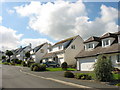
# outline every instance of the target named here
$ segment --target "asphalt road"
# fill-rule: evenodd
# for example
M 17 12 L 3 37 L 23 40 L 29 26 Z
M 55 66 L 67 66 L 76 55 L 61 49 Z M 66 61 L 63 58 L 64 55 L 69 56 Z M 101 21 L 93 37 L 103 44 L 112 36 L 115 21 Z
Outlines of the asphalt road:
M 4 65 L 2 67 L 2 88 L 77 88 L 69 85 L 67 85 L 63 84 L 49 80 L 44 79 L 36 77 L 20 72 L 20 69 L 21 68 L 12 66 Z

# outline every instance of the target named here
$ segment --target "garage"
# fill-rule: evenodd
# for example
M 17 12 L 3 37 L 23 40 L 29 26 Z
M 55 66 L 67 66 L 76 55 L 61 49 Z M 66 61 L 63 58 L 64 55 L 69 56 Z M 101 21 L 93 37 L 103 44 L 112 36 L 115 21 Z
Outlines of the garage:
M 93 67 L 95 62 L 95 58 L 94 57 L 90 57 L 88 58 L 84 58 L 78 59 L 77 64 L 77 70 L 84 71 L 93 71 L 94 68 Z

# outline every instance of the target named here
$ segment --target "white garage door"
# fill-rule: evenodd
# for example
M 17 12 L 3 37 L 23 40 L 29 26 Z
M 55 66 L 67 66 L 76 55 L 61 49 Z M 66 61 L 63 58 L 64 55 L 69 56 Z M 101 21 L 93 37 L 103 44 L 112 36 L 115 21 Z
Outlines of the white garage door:
M 95 62 L 95 58 L 88 58 L 86 59 L 81 59 L 80 62 L 80 70 L 83 71 L 93 71 L 93 66 Z

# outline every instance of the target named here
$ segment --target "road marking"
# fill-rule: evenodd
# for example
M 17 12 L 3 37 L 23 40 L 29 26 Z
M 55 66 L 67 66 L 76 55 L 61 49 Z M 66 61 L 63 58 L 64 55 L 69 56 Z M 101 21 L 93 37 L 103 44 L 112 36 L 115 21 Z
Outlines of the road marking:
M 56 79 L 52 78 L 47 78 L 42 76 L 38 76 L 34 74 L 33 74 L 23 71 L 20 69 L 20 72 L 30 75 L 36 77 L 44 79 L 53 81 L 64 84 L 76 87 L 81 88 L 93 88 L 91 87 L 85 86 L 73 83 L 69 82 Z

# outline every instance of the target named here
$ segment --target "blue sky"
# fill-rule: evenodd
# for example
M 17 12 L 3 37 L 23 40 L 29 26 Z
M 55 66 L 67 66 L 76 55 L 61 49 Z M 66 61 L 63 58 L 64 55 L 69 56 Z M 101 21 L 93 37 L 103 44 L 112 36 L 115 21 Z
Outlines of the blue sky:
M 23 8 L 25 4 L 29 5 L 31 3 L 29 2 L 5 2 L 3 3 L 2 4 L 2 14 L 1 12 L 0 16 L 2 16 L 2 26 L 7 27 L 5 28 L 10 28 L 16 31 L 16 35 L 22 34 L 24 35 L 20 37 L 20 40 L 27 39 L 25 38 L 30 39 L 28 38 L 33 39 L 44 38 L 51 42 L 55 43 L 56 42 L 62 39 L 67 38 L 71 36 L 78 35 L 76 34 L 72 34 L 71 35 L 72 31 L 69 36 L 68 33 L 64 34 L 64 30 L 62 31 L 59 30 L 59 32 L 57 30 L 55 31 L 56 30 L 52 31 L 55 32 L 52 36 L 52 33 L 45 34 L 45 32 L 42 33 L 41 31 L 41 27 L 40 29 L 36 28 L 39 30 L 34 30 L 34 27 L 30 27 L 29 24 L 31 16 L 21 16 L 19 12 L 18 14 L 14 7 L 20 7 L 22 5 Z M 103 6 L 103 8 L 107 8 L 111 7 L 116 9 L 117 11 L 118 9 L 118 2 L 83 2 L 83 3 L 86 8 L 84 12 L 87 12 L 87 15 L 82 15 L 85 16 L 89 17 L 89 20 L 87 21 L 94 21 L 97 19 L 95 18 L 100 18 L 101 16 L 101 7 L 102 5 L 105 5 L 105 7 Z M 88 38 L 90 37 L 87 37 L 92 35 L 92 32 L 90 35 L 87 36 L 85 37 Z M 58 32 L 59 34 L 60 32 L 61 36 L 57 34 L 55 34 Z M 93 33 L 93 35 L 100 35 L 98 34 L 97 34 Z M 54 29 L 56 28 L 53 27 L 49 27 Z M 116 25 L 117 24 L 116 22 L 117 18 L 115 21 Z M 82 35 L 81 31 L 80 34 L 78 33 L 80 35 Z M 84 27 L 79 27 L 81 29 L 82 28 Z M 61 33 L 63 33 L 63 37 L 62 35 Z M 84 38 L 85 36 L 81 36 Z M 40 23 L 39 27 L 41 25 Z M 80 26 L 82 24 L 78 25 Z M 42 26 L 43 30 L 44 28 Z M 102 30 L 101 32 L 103 33 Z M 85 33 L 84 31 L 83 33 Z M 18 44 L 17 46 L 19 46 Z M 57 19 L 56 20 L 57 22 Z M 70 30 L 71 32 L 71 29 Z

